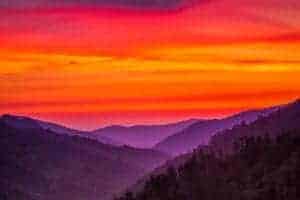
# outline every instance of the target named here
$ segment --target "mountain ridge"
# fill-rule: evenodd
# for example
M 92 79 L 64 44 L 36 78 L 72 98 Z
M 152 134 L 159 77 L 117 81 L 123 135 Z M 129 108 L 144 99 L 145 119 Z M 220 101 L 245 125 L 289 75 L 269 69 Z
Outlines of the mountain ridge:
M 187 153 L 195 148 L 199 145 L 207 145 L 211 137 L 216 133 L 223 130 L 233 127 L 234 125 L 242 123 L 242 122 L 249 123 L 256 120 L 259 115 L 267 115 L 277 110 L 279 106 L 274 106 L 269 108 L 257 109 L 249 110 L 221 119 L 214 119 L 195 123 L 185 129 L 170 136 L 156 145 L 154 149 L 168 153 L 175 156 L 180 154 Z
M 26 129 L 15 128 L 10 126 L 2 119 L 0 119 L 0 183 L 1 187 L 0 192 L 0 196 L 5 195 L 5 199 L 41 199 L 46 200 L 67 199 L 80 200 L 85 199 L 98 200 L 100 196 L 102 200 L 108 200 L 112 198 L 113 194 L 117 193 L 125 189 L 129 185 L 133 183 L 147 172 L 149 172 L 170 158 L 165 154 L 152 150 L 137 149 L 125 146 L 117 147 L 99 142 L 88 138 L 80 137 L 76 135 L 72 136 L 64 134 L 58 134 L 49 130 L 38 128 L 30 127 Z
M 116 125 L 110 126 L 95 130 L 92 133 L 99 136 L 104 136 L 120 143 L 139 148 L 151 148 L 162 140 L 170 135 L 191 125 L 192 124 L 203 120 L 199 119 L 190 119 L 168 124 L 152 125 L 142 125 L 124 126 Z
M 171 160 L 168 160 L 166 163 L 140 179 L 132 186 L 128 188 L 126 195 L 116 199 L 126 200 L 128 196 L 130 200 L 141 199 L 153 200 L 163 196 L 166 199 L 175 194 L 180 190 L 174 181 L 168 182 L 163 178 L 170 175 L 173 179 L 175 174 L 169 174 L 170 170 L 179 173 L 176 175 L 181 175 L 183 169 L 191 163 L 198 155 L 200 159 L 199 166 L 203 162 L 211 162 L 205 159 L 209 157 L 220 160 L 222 162 L 228 159 L 235 159 L 237 154 L 242 155 L 248 150 L 247 154 L 251 153 L 251 156 L 244 156 L 243 159 L 249 159 L 253 165 L 259 161 L 255 160 L 262 155 L 259 154 L 253 155 L 256 152 L 266 152 L 270 145 L 281 145 L 290 146 L 288 142 L 290 142 L 296 138 L 299 145 L 300 139 L 300 101 L 298 100 L 278 107 L 278 109 L 266 116 L 261 116 L 254 121 L 248 124 L 244 123 L 236 125 L 229 129 L 224 130 L 217 133 L 213 136 L 211 142 L 206 146 L 199 146 L 194 149 L 193 152 L 178 156 Z M 268 153 L 271 154 L 277 162 L 281 161 L 276 156 L 282 156 L 282 151 L 288 151 L 288 149 L 279 149 L 277 153 L 270 149 Z M 253 168 L 254 172 L 258 168 L 262 170 L 259 174 L 264 175 L 267 171 L 259 164 Z M 200 168 L 192 168 L 189 166 L 186 172 L 192 171 L 192 173 L 201 173 Z M 208 183 L 213 183 L 209 176 L 204 173 L 196 180 L 207 178 Z M 221 169 L 227 169 L 231 166 L 237 166 L 236 160 L 233 164 L 221 165 Z M 168 189 L 159 190 L 159 188 L 171 187 L 178 188 L 169 194 Z M 248 168 L 243 168 L 244 165 L 240 165 L 236 168 L 247 172 Z M 257 172 L 253 174 L 249 173 L 244 181 L 249 180 L 249 175 L 257 176 Z M 287 156 L 292 155 L 289 159 L 295 158 L 299 154 L 287 154 Z M 232 177 L 229 175 L 229 179 L 225 184 L 232 183 Z M 222 177 L 220 173 L 216 178 L 217 183 Z M 183 199 L 175 195 L 172 199 Z M 224 199 L 232 199 L 229 193 L 228 196 Z M 213 165 L 206 170 L 215 169 Z M 262 185 L 261 183 L 260 187 L 254 186 L 259 191 Z M 265 176 L 261 181 L 263 181 L 270 176 Z M 201 198 L 210 199 L 208 195 Z M 268 172 L 271 175 L 274 168 Z M 278 181 L 277 177 L 274 177 L 276 182 Z M 238 192 L 243 188 L 237 188 Z M 156 193 L 157 189 L 162 193 Z M 279 166 L 278 170 L 283 170 Z M 256 178 L 251 177 L 251 181 Z M 282 184 L 279 180 L 278 184 Z M 287 177 L 287 180 L 292 180 Z M 236 177 L 239 178 L 241 174 Z M 263 142 L 265 146 L 262 146 Z M 270 161 L 266 162 L 270 164 Z M 158 187 L 155 185 L 161 185 Z M 201 185 L 195 186 L 200 187 Z M 282 176 L 287 174 L 282 174 Z

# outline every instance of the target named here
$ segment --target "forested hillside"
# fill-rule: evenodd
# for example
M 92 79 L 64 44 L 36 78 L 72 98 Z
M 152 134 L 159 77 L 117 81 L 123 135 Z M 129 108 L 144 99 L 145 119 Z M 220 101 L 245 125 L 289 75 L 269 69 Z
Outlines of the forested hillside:
M 269 137 L 243 138 L 236 143 L 236 150 L 234 154 L 228 156 L 220 157 L 214 154 L 200 150 L 194 152 L 192 157 L 187 162 L 177 169 L 171 168 L 164 174 L 153 176 L 147 181 L 143 189 L 136 194 L 128 192 L 117 200 L 216 200 L 296 200 L 300 199 L 300 141 L 299 132 L 287 132 L 273 140 Z
M 217 151 L 221 153 L 231 153 L 234 149 L 234 144 L 237 139 L 244 137 L 254 137 L 268 135 L 272 138 L 282 134 L 282 132 L 287 130 L 290 131 L 295 131 L 300 132 L 300 100 L 291 103 L 280 107 L 277 111 L 272 113 L 268 116 L 264 117 L 260 116 L 257 120 L 250 124 L 242 123 L 235 126 L 231 129 L 229 129 L 220 132 L 213 136 L 210 142 L 210 147 Z
M 117 200 L 221 200 L 293 200 L 300 199 L 300 100 L 284 106 L 277 111 L 267 116 L 262 116 L 255 121 L 249 124 L 243 123 L 225 131 L 219 132 L 212 140 L 208 146 L 200 146 L 194 150 L 192 154 L 185 157 L 186 161 L 179 166 L 170 164 L 163 167 L 169 170 L 161 170 L 160 174 L 154 173 L 147 179 L 141 182 L 141 187 L 126 194 Z

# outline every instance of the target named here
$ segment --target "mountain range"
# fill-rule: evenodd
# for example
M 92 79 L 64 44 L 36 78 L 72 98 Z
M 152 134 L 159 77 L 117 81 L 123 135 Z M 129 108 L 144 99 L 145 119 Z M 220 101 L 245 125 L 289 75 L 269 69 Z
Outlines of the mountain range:
M 125 144 L 131 146 L 139 148 L 152 148 L 158 143 L 171 135 L 175 133 L 183 130 L 193 124 L 202 120 L 193 119 L 188 120 L 175 123 L 160 125 L 138 125 L 129 127 L 121 126 L 111 126 L 99 129 L 92 132 L 93 135 L 95 135 L 111 139 L 111 140 L 121 144 Z
M 139 178 L 156 167 L 162 164 L 165 160 L 170 159 L 167 155 L 153 150 L 137 149 L 125 146 L 121 147 L 116 147 L 111 145 L 103 144 L 98 141 L 76 135 L 72 136 L 65 134 L 59 134 L 51 130 L 42 128 L 34 121 L 22 118 L 18 118 L 12 124 L 12 117 L 4 116 L 0 120 L 0 199 L 25 200 L 34 200 L 38 199 L 49 200 L 63 199 L 82 200 L 86 199 L 93 200 L 100 199 L 102 200 L 111 199 L 113 194 L 117 193 L 125 189 L 128 185 L 132 184 Z
M 252 122 L 256 120 L 260 116 L 266 116 L 275 111 L 278 107 L 269 108 L 258 110 L 252 110 L 244 112 L 222 119 L 217 119 L 201 121 L 193 124 L 185 129 L 174 134 L 170 136 L 156 145 L 154 149 L 164 152 L 174 156 L 190 152 L 195 148 L 200 145 L 207 145 L 209 142 L 211 137 L 216 133 L 222 130 L 228 129 L 234 126 L 243 122 L 247 124 Z
M 236 144 L 241 138 L 264 137 L 276 138 L 283 133 L 292 132 L 300 132 L 300 99 L 291 103 L 258 110 L 251 110 L 221 119 L 201 120 L 194 119 L 166 125 L 143 125 L 129 127 L 115 126 L 108 127 L 89 132 L 75 130 L 56 124 L 21 116 L 3 115 L 0 119 L 0 199 L 17 200 L 21 199 L 38 200 L 72 199 L 77 200 L 109 200 L 129 188 L 135 191 L 142 191 L 143 187 L 151 177 L 166 173 L 170 167 L 178 169 L 192 158 L 198 151 L 212 152 L 219 156 L 236 154 Z
M 299 180 L 300 152 L 299 146 L 300 142 L 300 99 L 289 104 L 277 107 L 278 109 L 267 115 L 261 116 L 252 122 L 239 124 L 215 134 L 207 145 L 203 146 L 199 146 L 190 153 L 178 156 L 148 174 L 127 190 L 122 197 L 115 199 L 120 200 L 137 200 L 176 199 L 174 200 L 189 199 L 193 200 L 200 199 L 208 200 L 217 199 L 226 199 L 230 200 L 241 199 L 278 199 L 297 200 L 300 196 L 297 192 L 300 188 Z
M 89 133 L 91 132 L 86 131 L 82 131 L 73 129 L 57 124 L 49 122 L 39 120 L 28 117 L 22 116 L 18 116 L 6 114 L 1 117 L 2 122 L 3 121 L 10 126 L 20 129 L 31 129 L 29 128 L 40 129 L 49 130 L 58 134 L 61 134 L 73 136 L 75 135 L 99 141 L 100 142 L 106 144 L 110 144 L 115 145 L 117 146 L 122 144 L 116 142 L 109 138 L 101 135 L 93 135 Z
M 260 116 L 265 116 L 271 113 L 277 109 L 277 107 L 268 108 L 257 110 L 251 110 L 243 112 L 221 119 L 191 119 L 174 123 L 158 125 L 137 125 L 128 127 L 117 125 L 110 126 L 91 131 L 81 131 L 69 128 L 53 123 L 30 118 L 29 117 L 8 115 L 3 115 L 2 119 L 12 126 L 21 128 L 32 127 L 41 128 L 45 130 L 50 130 L 59 134 L 74 135 L 95 140 L 105 144 L 110 144 L 116 146 L 121 146 L 126 145 L 136 148 L 153 149 L 174 156 L 190 152 L 199 145 L 206 145 L 214 134 L 218 132 L 232 127 L 243 122 L 248 123 L 254 121 Z

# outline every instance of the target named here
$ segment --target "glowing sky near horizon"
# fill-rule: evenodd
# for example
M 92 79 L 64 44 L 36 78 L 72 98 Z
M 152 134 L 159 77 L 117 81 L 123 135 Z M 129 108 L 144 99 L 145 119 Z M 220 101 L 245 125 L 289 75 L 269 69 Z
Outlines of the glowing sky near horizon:
M 195 117 L 219 117 L 247 109 L 268 106 L 287 102 L 300 97 L 300 2 L 296 0 L 165 0 L 158 1 L 152 0 L 88 0 L 84 1 L 74 0 L 5 0 L 0 2 L 0 114 L 7 113 L 26 115 L 57 122 L 80 129 L 92 129 L 103 125 L 116 124 L 160 123 Z

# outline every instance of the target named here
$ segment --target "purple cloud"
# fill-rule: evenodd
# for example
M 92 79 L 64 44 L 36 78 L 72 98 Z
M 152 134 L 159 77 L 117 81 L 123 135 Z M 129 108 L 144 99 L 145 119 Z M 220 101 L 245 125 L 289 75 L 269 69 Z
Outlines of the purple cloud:
M 177 8 L 184 4 L 186 0 L 5 0 L 0 2 L 0 8 L 17 8 L 21 9 L 28 8 L 46 8 L 51 7 L 49 8 L 56 7 L 82 6 L 91 7 L 108 7 L 127 8 L 150 9 L 172 9 Z

